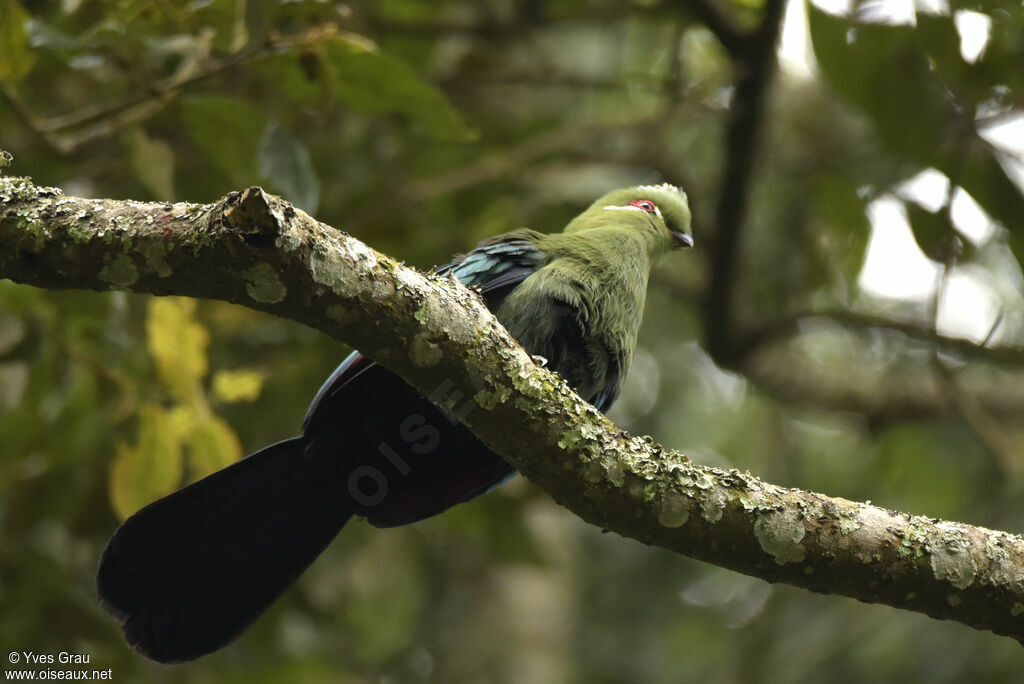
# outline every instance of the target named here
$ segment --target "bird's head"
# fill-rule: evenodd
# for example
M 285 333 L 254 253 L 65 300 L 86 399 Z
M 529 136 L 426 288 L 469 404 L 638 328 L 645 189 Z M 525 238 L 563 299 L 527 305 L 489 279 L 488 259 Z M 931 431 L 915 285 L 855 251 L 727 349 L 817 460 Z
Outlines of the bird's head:
M 591 206 L 568 225 L 565 232 L 573 233 L 593 228 L 605 228 L 610 227 L 640 231 L 657 253 L 692 246 L 691 217 L 686 194 L 676 186 L 667 183 L 658 185 L 641 185 L 610 192 L 596 200 Z

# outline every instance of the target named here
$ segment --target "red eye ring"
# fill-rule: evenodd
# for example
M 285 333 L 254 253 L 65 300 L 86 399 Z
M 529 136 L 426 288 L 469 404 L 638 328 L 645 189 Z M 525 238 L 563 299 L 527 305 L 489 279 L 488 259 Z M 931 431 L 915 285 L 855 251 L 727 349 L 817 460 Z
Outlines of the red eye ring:
M 648 200 L 634 200 L 629 203 L 630 206 L 635 206 L 639 208 L 648 213 L 654 214 L 657 213 L 657 207 L 652 201 Z

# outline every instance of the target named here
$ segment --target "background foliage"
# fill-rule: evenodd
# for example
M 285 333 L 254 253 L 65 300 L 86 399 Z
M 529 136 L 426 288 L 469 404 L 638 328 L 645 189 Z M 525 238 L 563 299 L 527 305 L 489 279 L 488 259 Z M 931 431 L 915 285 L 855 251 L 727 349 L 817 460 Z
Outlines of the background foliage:
M 805 8 L 814 53 L 809 69 L 773 70 L 753 49 L 762 20 L 779 15 L 777 0 L 694 2 L 603 0 L 377 0 L 373 2 L 71 0 L 23 3 L 0 2 L 0 146 L 15 154 L 14 171 L 82 196 L 207 202 L 247 185 L 261 184 L 379 249 L 426 269 L 485 237 L 521 226 L 557 231 L 592 198 L 615 186 L 668 180 L 686 187 L 695 211 L 696 249 L 669 259 L 653 278 L 640 348 L 614 420 L 706 463 L 747 469 L 770 481 L 1016 532 L 1024 526 L 1024 306 L 1020 260 L 1024 255 L 1019 159 L 992 146 L 990 131 L 1024 109 L 1024 12 L 1015 0 L 900 2 L 903 20 L 893 21 L 891 2 L 854 2 L 840 14 Z M 223 303 L 79 292 L 45 292 L 0 281 L 0 644 L 8 650 L 83 652 L 121 681 L 766 681 L 1011 681 L 1019 675 L 1020 646 L 1001 638 L 899 611 L 772 586 L 584 526 L 523 479 L 429 521 L 390 531 L 352 523 L 299 583 L 234 646 L 194 664 L 168 669 L 133 656 L 94 599 L 93 575 L 100 550 L 120 519 L 148 500 L 297 430 L 306 403 L 347 348 L 306 328 Z M 905 235 L 904 216 L 916 241 L 906 260 L 930 258 L 934 281 L 913 296 L 883 297 L 864 266 L 870 240 Z M 989 26 L 980 56 L 963 50 L 963 18 Z M 744 77 L 768 83 L 763 110 L 750 109 Z M 932 201 L 906 181 L 950 180 Z M 980 224 L 958 220 L 956 209 L 969 197 L 981 211 Z M 868 220 L 893 206 L 899 221 Z M 755 156 L 742 134 L 760 131 Z

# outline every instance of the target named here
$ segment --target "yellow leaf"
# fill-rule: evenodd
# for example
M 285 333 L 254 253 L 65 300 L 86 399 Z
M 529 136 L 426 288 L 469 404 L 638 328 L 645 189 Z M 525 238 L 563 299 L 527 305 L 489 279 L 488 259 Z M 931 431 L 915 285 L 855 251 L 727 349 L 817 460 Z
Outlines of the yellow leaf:
M 212 388 L 214 396 L 225 402 L 253 401 L 259 397 L 265 377 L 260 372 L 249 370 L 236 370 L 234 371 L 216 371 L 213 377 Z
M 201 381 L 207 371 L 206 349 L 210 339 L 205 328 L 194 320 L 195 300 L 187 298 L 153 298 L 149 302 L 146 326 L 147 332 L 147 345 L 151 355 L 156 362 L 159 376 L 174 397 L 185 404 L 194 404 L 201 392 Z
M 181 442 L 182 435 L 179 423 L 172 414 L 155 405 L 147 404 L 140 408 L 138 441 L 135 446 L 120 442 L 116 446 L 116 455 L 109 474 L 108 485 L 110 501 L 115 513 L 123 520 L 147 504 L 176 490 L 181 484 L 183 469 L 182 447 Z
M 228 424 L 213 413 L 198 418 L 187 438 L 189 454 L 190 478 L 194 481 L 202 478 L 227 466 L 242 458 L 243 453 L 241 444 L 236 434 Z

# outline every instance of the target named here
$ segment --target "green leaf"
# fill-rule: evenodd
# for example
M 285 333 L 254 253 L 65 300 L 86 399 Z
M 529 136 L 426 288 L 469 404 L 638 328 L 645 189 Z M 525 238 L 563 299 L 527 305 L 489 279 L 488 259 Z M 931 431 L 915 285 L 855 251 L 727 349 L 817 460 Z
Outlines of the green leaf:
M 200 479 L 240 460 L 244 454 L 238 436 L 227 423 L 217 415 L 207 413 L 196 418 L 186 439 L 188 448 L 189 474 L 192 481 Z
M 13 84 L 17 82 L 31 70 L 35 62 L 35 56 L 29 46 L 26 24 L 30 16 L 16 0 L 4 0 L 0 5 L 0 81 Z
M 123 137 L 128 149 L 132 168 L 140 181 L 152 194 L 155 199 L 169 201 L 174 200 L 174 188 L 173 183 L 175 155 L 173 150 L 166 142 L 149 137 L 141 127 L 134 127 Z
M 170 298 L 154 298 L 149 301 L 146 324 L 148 350 L 156 363 L 159 376 L 170 392 L 177 400 L 188 405 L 194 404 L 201 395 L 201 381 L 207 371 L 206 349 L 209 341 L 207 330 L 192 318 L 196 302 L 190 298 Z
M 338 95 L 353 108 L 365 112 L 391 112 L 403 114 L 419 124 L 427 134 L 440 140 L 453 141 L 467 141 L 475 139 L 477 133 L 468 126 L 450 102 L 432 85 L 424 81 L 407 65 L 396 58 L 384 53 L 371 41 L 353 34 L 346 34 L 326 44 L 325 61 L 330 70 L 333 84 Z
M 264 380 L 264 375 L 258 371 L 246 370 L 225 371 L 221 370 L 215 372 L 212 382 L 212 391 L 214 396 L 221 401 L 228 402 L 252 401 L 258 398 L 261 392 Z
M 812 41 L 819 66 L 834 90 L 865 113 L 872 122 L 882 144 L 898 158 L 913 161 L 922 167 L 932 166 L 946 174 L 954 184 L 961 186 L 996 220 L 1012 232 L 1010 243 L 1018 259 L 1024 263 L 1024 236 L 1017 236 L 1024 211 L 1024 193 L 1007 175 L 992 147 L 975 130 L 963 103 L 956 102 L 950 88 L 930 66 L 934 62 L 953 78 L 959 78 L 956 63 L 960 62 L 958 37 L 954 40 L 949 20 L 945 24 L 925 18 L 920 27 L 860 23 L 830 15 L 808 3 L 808 17 Z
M 183 471 L 180 422 L 170 413 L 156 405 L 146 404 L 140 408 L 138 442 L 134 446 L 119 442 L 116 446 L 116 456 L 109 471 L 108 486 L 110 502 L 116 514 L 122 521 L 147 504 L 176 490 L 181 482 Z
M 937 165 L 934 157 L 945 141 L 946 123 L 954 114 L 953 105 L 942 84 L 930 67 L 927 57 L 918 46 L 913 27 L 860 23 L 831 15 L 807 3 L 808 19 L 814 51 L 820 68 L 830 85 L 839 95 L 865 112 L 871 120 L 882 143 L 890 150 L 930 165 Z
M 1024 195 L 1021 190 L 1008 176 L 990 145 L 983 140 L 977 139 L 974 143 L 967 147 L 962 154 L 962 160 L 959 167 L 955 169 L 956 175 L 951 176 L 959 186 L 963 187 L 986 212 L 1011 232 L 1012 236 L 1024 239 Z M 1024 252 L 1015 249 L 1014 252 L 1019 261 L 1024 265 Z
M 864 202 L 858 194 L 855 183 L 849 177 L 829 175 L 821 178 L 817 184 L 815 196 L 817 214 L 825 224 L 822 239 L 822 244 L 827 256 L 827 261 L 838 268 L 849 290 L 854 285 L 861 270 L 870 236 L 870 224 L 865 213 Z
M 192 138 L 220 170 L 224 172 L 232 182 L 238 185 L 252 184 L 256 180 L 255 175 L 258 164 L 257 145 L 265 125 L 265 119 L 259 109 L 244 100 L 221 96 L 194 96 L 182 100 L 180 105 L 185 124 Z
M 963 75 L 968 65 L 963 59 L 960 49 L 961 39 L 952 17 L 947 15 L 939 15 L 926 12 L 917 12 L 915 19 L 917 29 L 916 34 L 923 48 L 948 81 L 952 77 L 958 77 Z M 960 81 L 959 77 L 951 80 Z
M 259 167 L 261 175 L 265 178 L 288 200 L 311 214 L 315 213 L 319 202 L 320 190 L 320 181 L 313 167 L 309 151 L 305 145 L 289 133 L 279 123 L 271 121 L 265 129 L 259 144 Z

